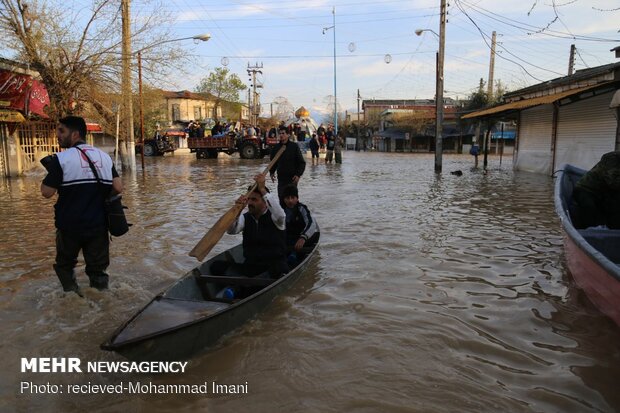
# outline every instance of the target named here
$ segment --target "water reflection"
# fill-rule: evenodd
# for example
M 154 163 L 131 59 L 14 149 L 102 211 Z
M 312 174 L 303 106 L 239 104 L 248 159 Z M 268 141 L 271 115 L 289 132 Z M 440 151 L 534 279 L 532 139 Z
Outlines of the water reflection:
M 86 360 L 119 359 L 98 349 L 98 344 L 141 305 L 196 264 L 186 253 L 247 186 L 252 176 L 265 167 L 267 160 L 246 161 L 227 157 L 205 160 L 182 156 L 147 159 L 146 175 L 124 176 L 130 220 L 135 224 L 129 234 L 112 242 L 111 290 L 104 295 L 85 287 L 87 300 L 62 296 L 51 267 L 54 254 L 52 204 L 37 193 L 42 172 L 1 183 L 0 192 L 1 233 L 0 288 L 3 364 L 2 407 L 19 405 L 26 409 L 76 411 L 150 410 L 177 411 L 248 409 L 255 411 L 412 411 L 452 412 L 457 411 L 617 411 L 620 405 L 614 386 L 619 380 L 620 330 L 594 309 L 574 287 L 564 265 L 559 224 L 553 212 L 551 178 L 515 172 L 492 157 L 488 175 L 472 169 L 470 156 L 445 156 L 443 176 L 433 174 L 433 155 L 345 153 L 344 165 L 308 165 L 300 186 L 301 201 L 310 206 L 322 229 L 320 253 L 299 283 L 287 294 L 277 299 L 266 313 L 222 340 L 217 347 L 191 360 L 188 374 L 151 378 L 160 383 L 198 383 L 209 380 L 231 383 L 249 383 L 250 394 L 237 397 L 146 396 L 119 398 L 95 394 L 71 400 L 58 396 L 17 397 L 15 383 L 28 378 L 18 372 L 18 357 L 39 355 L 78 356 Z M 37 380 L 112 382 L 147 379 L 113 374 L 96 377 L 36 376 Z M 216 253 L 238 243 L 239 237 L 225 236 L 212 253 Z M 465 173 L 460 178 L 447 172 L 459 169 Z M 77 276 L 85 283 L 82 267 Z

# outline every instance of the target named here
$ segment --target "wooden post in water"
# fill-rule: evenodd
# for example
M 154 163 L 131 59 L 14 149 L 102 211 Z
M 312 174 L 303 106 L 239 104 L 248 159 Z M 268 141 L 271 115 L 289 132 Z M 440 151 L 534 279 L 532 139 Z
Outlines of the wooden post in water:
M 487 128 L 484 138 L 484 153 L 483 168 L 486 172 L 487 169 L 488 163 L 488 155 L 490 140 L 490 124 Z
M 478 147 L 480 150 L 480 142 L 479 142 L 481 126 L 481 122 L 482 121 L 478 120 L 476 127 L 474 140 L 475 139 L 475 145 L 476 143 Z M 478 153 L 480 152 L 476 152 L 476 155 L 474 155 L 475 159 L 475 168 L 478 168 Z M 474 143 L 474 142 L 472 142 L 472 147 Z
M 501 125 L 501 139 L 500 137 L 501 142 L 500 159 L 500 168 L 502 164 L 503 151 L 504 147 L 504 139 L 503 135 L 504 131 L 504 122 L 502 122 Z

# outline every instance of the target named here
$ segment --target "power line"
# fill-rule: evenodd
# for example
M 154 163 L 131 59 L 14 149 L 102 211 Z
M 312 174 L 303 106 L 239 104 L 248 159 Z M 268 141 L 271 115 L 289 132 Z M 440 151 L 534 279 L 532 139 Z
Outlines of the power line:
M 519 29 L 526 32 L 531 35 L 534 31 L 535 33 L 560 38 L 589 41 L 602 42 L 620 42 L 620 40 L 578 35 L 551 30 L 543 30 L 543 28 L 525 23 L 512 19 L 503 16 L 476 5 L 472 4 L 465 0 L 456 0 L 457 3 L 462 3 L 466 5 L 474 11 L 496 21 L 500 22 Z M 466 12 L 459 6 L 464 13 Z
M 487 40 L 488 35 L 485 34 L 482 30 L 463 8 L 461 4 L 461 0 L 455 0 L 455 3 L 457 6 L 479 31 L 482 38 L 490 51 L 491 47 L 488 43 Z M 519 66 L 526 73 L 531 77 L 539 82 L 543 81 L 530 73 L 524 66 L 519 63 L 512 60 L 504 57 L 499 54 L 498 53 L 498 57 L 511 62 Z

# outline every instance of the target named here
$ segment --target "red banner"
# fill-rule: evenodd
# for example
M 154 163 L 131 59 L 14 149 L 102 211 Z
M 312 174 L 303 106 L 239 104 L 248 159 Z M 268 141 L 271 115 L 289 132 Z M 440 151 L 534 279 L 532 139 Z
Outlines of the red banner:
M 49 96 L 44 84 L 32 78 L 31 76 L 0 69 L 0 108 L 10 109 L 19 111 L 26 115 L 34 114 L 44 118 L 49 118 L 45 111 L 45 107 L 50 104 Z
M 28 112 L 31 114 L 35 114 L 39 116 L 44 118 L 48 118 L 45 108 L 49 106 L 50 102 L 49 96 L 47 91 L 45 85 L 39 81 L 32 79 L 32 86 L 30 90 L 28 104 Z

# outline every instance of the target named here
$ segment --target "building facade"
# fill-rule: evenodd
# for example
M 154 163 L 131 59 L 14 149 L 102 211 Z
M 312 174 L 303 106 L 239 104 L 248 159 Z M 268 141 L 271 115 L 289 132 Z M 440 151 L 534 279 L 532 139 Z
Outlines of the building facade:
M 218 107 L 216 113 L 215 104 L 215 98 L 211 96 L 185 91 L 162 91 L 166 113 L 166 120 L 172 125 L 176 124 L 187 123 L 193 120 L 198 121 L 203 121 L 210 118 L 217 118 L 221 117 L 221 107 Z
M 559 78 L 506 94 L 504 104 L 465 115 L 463 118 L 505 118 L 510 117 L 517 121 L 517 136 L 513 158 L 514 169 L 550 175 L 564 164 L 568 163 L 584 169 L 589 169 L 596 164 L 604 153 L 620 149 L 619 107 L 620 71 L 620 62 L 577 71 L 572 75 Z
M 366 145 L 379 151 L 394 152 L 433 152 L 435 147 L 436 115 L 436 107 L 435 100 L 429 99 L 397 100 L 372 100 L 363 100 L 362 104 L 365 123 L 373 130 Z M 445 152 L 460 152 L 463 144 L 463 138 L 467 133 L 459 129 L 457 122 L 460 103 L 450 98 L 444 98 L 444 113 L 442 133 L 443 141 L 443 148 Z

